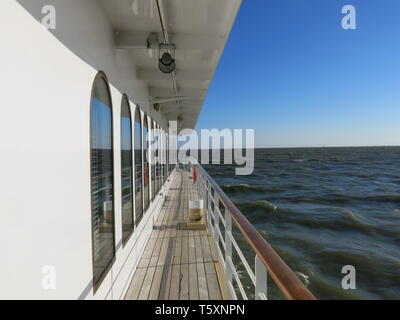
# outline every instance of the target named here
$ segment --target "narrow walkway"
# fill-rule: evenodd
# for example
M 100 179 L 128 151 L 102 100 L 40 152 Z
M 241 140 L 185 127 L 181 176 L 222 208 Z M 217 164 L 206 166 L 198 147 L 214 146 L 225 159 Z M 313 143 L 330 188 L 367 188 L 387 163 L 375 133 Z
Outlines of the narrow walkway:
M 158 218 L 151 236 L 142 256 L 127 293 L 125 299 L 130 300 L 214 300 L 222 299 L 221 292 L 211 251 L 207 230 L 186 230 L 186 220 L 188 213 L 188 200 L 197 198 L 195 188 L 188 172 L 176 171 L 171 177 L 173 181 L 166 200 Z

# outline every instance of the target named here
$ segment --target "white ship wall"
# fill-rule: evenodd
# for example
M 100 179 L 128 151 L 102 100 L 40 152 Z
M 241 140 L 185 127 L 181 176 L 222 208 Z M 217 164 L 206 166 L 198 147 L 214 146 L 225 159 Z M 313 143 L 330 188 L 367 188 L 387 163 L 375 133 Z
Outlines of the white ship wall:
M 34 0 L 0 0 L 1 41 L 0 60 L 1 115 L 0 120 L 0 180 L 1 227 L 0 299 L 118 299 L 123 297 L 127 289 L 140 253 L 150 233 L 154 217 L 148 212 L 126 246 L 122 248 L 120 174 L 120 106 L 123 93 L 127 93 L 130 99 L 147 96 L 145 85 L 136 79 L 131 61 L 125 52 L 117 52 L 113 47 L 112 32 L 105 16 L 96 1 L 90 0 Z M 94 79 L 99 70 L 103 70 L 109 78 L 113 103 L 116 260 L 97 292 L 93 296 L 92 271 L 90 160 L 90 107 L 91 91 Z M 42 5 L 55 5 L 57 12 L 57 29 L 52 33 L 44 29 L 40 23 Z M 56 273 L 56 289 L 45 290 L 42 285 L 43 277 L 43 266 L 54 266 Z M 158 196 L 149 211 L 157 213 L 162 200 Z M 166 124 L 159 114 L 151 115 L 161 124 Z M 142 110 L 148 112 L 148 106 L 143 105 Z

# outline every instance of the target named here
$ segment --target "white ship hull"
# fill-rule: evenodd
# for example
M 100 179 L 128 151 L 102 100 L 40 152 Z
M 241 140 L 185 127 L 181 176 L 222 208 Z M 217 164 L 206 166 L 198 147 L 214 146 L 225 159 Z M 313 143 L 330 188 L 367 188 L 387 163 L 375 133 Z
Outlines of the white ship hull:
M 130 50 L 115 50 L 114 30 L 100 1 L 56 0 L 48 1 L 16 0 L 1 0 L 0 5 L 1 37 L 3 44 L 0 56 L 2 103 L 2 116 L 0 120 L 1 172 L 1 221 L 2 231 L 0 235 L 2 258 L 0 269 L 0 299 L 118 299 L 123 298 L 159 211 L 163 197 L 156 197 L 125 247 L 121 246 L 121 188 L 115 187 L 115 224 L 116 254 L 115 261 L 96 292 L 93 288 L 90 180 L 90 96 L 94 79 L 99 70 L 103 70 L 108 76 L 113 106 L 114 150 L 118 150 L 120 125 L 120 102 L 125 92 L 131 100 L 131 113 L 135 113 L 136 101 L 140 101 L 149 96 L 149 89 L 146 81 L 139 79 L 135 71 L 137 66 Z M 56 9 L 57 26 L 55 30 L 47 30 L 40 24 L 44 16 L 41 9 L 46 5 L 53 5 Z M 141 115 L 145 112 L 165 129 L 168 119 L 160 112 L 155 112 L 150 104 L 140 103 Z M 56 267 L 56 290 L 44 290 L 43 285 L 47 265 Z M 120 185 L 121 160 L 119 152 L 114 152 L 114 186 Z M 236 12 L 239 2 L 235 1 L 230 11 Z

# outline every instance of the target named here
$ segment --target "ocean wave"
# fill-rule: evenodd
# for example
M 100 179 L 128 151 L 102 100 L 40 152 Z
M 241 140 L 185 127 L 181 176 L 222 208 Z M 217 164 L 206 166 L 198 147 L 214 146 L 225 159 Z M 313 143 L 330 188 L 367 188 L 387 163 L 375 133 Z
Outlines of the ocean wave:
M 400 194 L 380 194 L 364 196 L 349 195 L 339 194 L 334 194 L 331 196 L 335 197 L 331 200 L 334 201 L 340 200 L 344 201 L 346 200 L 350 201 L 352 200 L 367 201 L 388 202 L 400 202 Z
M 293 183 L 289 185 L 289 189 L 304 190 L 308 188 L 303 184 L 299 183 L 298 183 Z
M 400 202 L 400 194 L 381 194 L 383 195 L 379 195 L 367 196 L 361 199 L 377 201 L 388 202 Z
M 278 193 L 283 191 L 281 188 L 275 187 L 258 186 L 254 185 L 242 184 L 238 184 L 234 185 L 222 185 L 221 187 L 224 191 L 233 192 L 244 192 L 248 191 L 257 192 L 274 192 Z
M 360 249 L 345 250 L 341 248 L 326 248 L 319 252 L 320 257 L 327 261 L 333 261 L 337 264 L 347 264 L 355 266 L 369 266 L 364 268 L 363 275 L 372 279 L 376 277 L 377 274 L 385 274 L 385 280 L 389 283 L 396 283 L 398 276 L 399 259 L 388 256 L 383 253 L 376 252 L 375 254 L 371 254 L 370 248 Z
M 348 202 L 351 200 L 343 198 L 339 198 L 315 197 L 298 196 L 294 195 L 295 196 L 285 196 L 271 197 L 271 200 L 285 201 L 293 203 L 304 203 L 319 204 L 344 203 Z M 301 188 L 302 187 L 296 187 L 297 190 L 306 189 L 305 187 Z
M 352 230 L 358 230 L 362 232 L 369 233 L 373 231 L 374 227 L 366 222 L 355 213 L 350 210 L 343 208 L 338 207 L 334 208 L 332 207 L 327 212 L 326 208 L 321 208 L 321 214 L 306 215 L 296 216 L 291 219 L 294 222 L 303 226 L 306 226 L 310 228 L 323 228 L 335 231 Z
M 400 234 L 397 229 L 392 230 L 390 225 L 379 224 L 377 225 L 365 220 L 362 216 L 355 212 L 346 208 L 340 207 L 328 207 L 314 208 L 312 213 L 286 208 L 279 207 L 266 200 L 260 200 L 251 202 L 234 202 L 244 214 L 252 217 L 252 223 L 262 223 L 267 222 L 275 224 L 273 225 L 292 224 L 301 227 L 313 229 L 325 229 L 339 232 L 352 230 L 368 234 L 378 233 L 388 236 L 395 237 Z M 400 214 L 400 210 L 398 210 L 396 214 Z
M 280 219 L 279 223 L 284 222 L 293 224 L 299 227 L 303 227 L 313 229 L 327 229 L 336 232 L 340 232 L 354 230 L 365 234 L 372 235 L 378 234 L 395 239 L 400 236 L 400 230 L 391 224 L 381 224 L 370 223 L 364 220 L 361 216 L 350 210 L 344 208 L 333 207 L 329 208 L 321 208 L 321 214 L 305 214 L 301 212 L 297 212 L 297 214 L 288 214 L 282 215 L 283 212 L 290 213 L 288 210 L 278 209 L 280 214 L 279 215 L 269 216 L 268 218 Z
M 382 194 L 367 196 L 348 195 L 342 194 L 337 194 L 333 193 L 326 196 L 319 196 L 312 197 L 300 196 L 286 196 L 276 197 L 275 200 L 282 200 L 291 202 L 296 203 L 300 203 L 325 204 L 341 204 L 350 203 L 354 201 L 362 201 L 387 202 L 400 202 L 400 194 Z M 293 185 L 289 188 L 298 190 L 307 189 L 305 186 L 297 185 Z
M 301 272 L 297 271 L 295 272 L 294 272 L 298 277 L 304 284 L 307 288 L 308 287 L 310 283 L 309 278 L 310 277 Z
M 373 226 L 364 221 L 363 220 L 363 219 L 354 212 L 345 208 L 338 208 L 340 211 L 344 213 L 350 223 L 350 226 L 357 228 L 364 231 L 368 232 L 372 230 Z
M 368 233 L 374 230 L 375 226 L 370 225 L 357 214 L 346 208 L 334 207 L 329 208 L 321 207 L 319 214 L 308 214 L 304 212 L 281 208 L 266 200 L 257 200 L 259 201 L 247 202 L 237 202 L 235 203 L 243 213 L 251 215 L 259 211 L 266 214 L 271 213 L 279 213 L 279 215 L 260 215 L 258 218 L 254 216 L 254 222 L 267 221 L 277 224 L 284 223 L 293 223 L 302 227 L 315 228 L 323 228 L 335 231 L 352 230 L 350 229 L 357 230 Z
M 400 235 L 400 231 L 396 228 L 393 229 L 391 224 L 378 224 L 367 221 L 360 215 L 353 211 L 345 208 L 337 207 L 321 207 L 318 214 L 306 214 L 302 212 L 298 212 L 297 214 L 288 214 L 284 216 L 285 222 L 293 223 L 300 226 L 315 229 L 323 228 L 328 230 L 342 232 L 352 230 L 372 235 L 377 233 L 388 237 L 392 237 L 396 238 Z M 288 210 L 278 209 L 282 212 L 284 212 Z M 282 215 L 278 215 L 275 217 L 279 217 Z M 317 208 L 313 210 L 319 210 Z
M 278 207 L 269 202 L 265 200 L 257 200 L 259 201 L 247 202 L 236 202 L 235 204 L 241 208 L 243 212 L 250 212 L 259 209 L 263 210 L 267 212 L 276 211 L 278 210 Z

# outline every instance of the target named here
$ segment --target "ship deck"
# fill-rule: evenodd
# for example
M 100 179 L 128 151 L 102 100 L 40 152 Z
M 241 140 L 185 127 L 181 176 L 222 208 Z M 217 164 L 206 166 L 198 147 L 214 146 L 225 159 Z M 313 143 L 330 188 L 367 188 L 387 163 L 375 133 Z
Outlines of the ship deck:
M 171 175 L 171 186 L 166 195 L 166 200 L 154 226 L 152 233 L 141 258 L 125 297 L 126 300 L 212 300 L 222 299 L 221 291 L 216 270 L 216 262 L 213 256 L 210 244 L 210 233 L 206 230 L 187 230 L 186 225 L 189 199 L 194 199 L 198 198 L 196 191 L 190 178 L 190 172 L 178 170 Z

